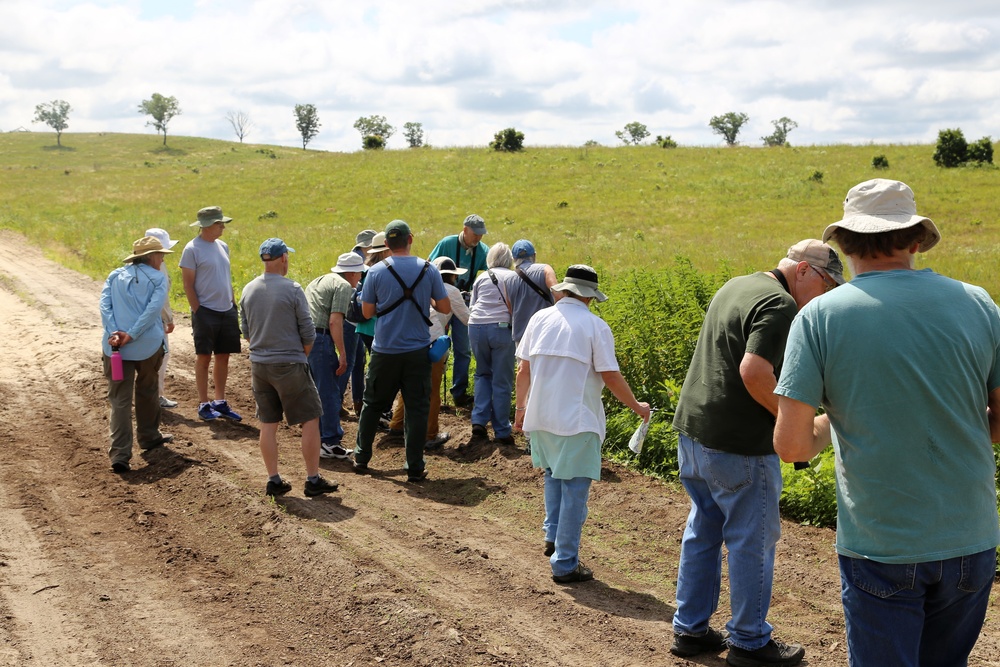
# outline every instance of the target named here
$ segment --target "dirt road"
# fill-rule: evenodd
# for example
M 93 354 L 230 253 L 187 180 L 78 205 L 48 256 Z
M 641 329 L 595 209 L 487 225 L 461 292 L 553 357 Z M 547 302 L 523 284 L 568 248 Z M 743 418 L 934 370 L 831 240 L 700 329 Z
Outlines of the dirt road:
M 400 439 L 377 440 L 373 477 L 352 475 L 346 462 L 323 463 L 326 476 L 342 484 L 335 496 L 307 500 L 302 493 L 303 473 L 295 429 L 280 429 L 283 472 L 296 489 L 277 503 L 266 498 L 245 354 L 231 361 L 230 403 L 248 418 L 241 424 L 198 420 L 190 331 L 183 320 L 174 335 L 166 392 L 182 405 L 163 414 L 164 430 L 177 436 L 173 444 L 133 460 L 133 473 L 112 475 L 108 462 L 106 387 L 99 361 L 98 283 L 54 264 L 10 233 L 0 232 L 6 252 L 0 256 L 0 633 L 0 665 L 127 665 L 163 667 L 177 665 L 723 665 L 725 654 L 680 661 L 668 653 L 679 542 L 688 507 L 681 491 L 608 464 L 594 490 L 581 553 L 598 580 L 573 586 L 555 585 L 541 550 L 541 479 L 520 450 L 471 443 L 467 413 L 444 415 L 444 425 L 454 436 L 441 454 L 429 456 L 430 479 L 420 486 L 405 483 Z M 778 553 L 772 619 L 779 638 L 804 643 L 809 666 L 846 664 L 833 533 L 786 523 Z M 1000 665 L 1000 606 L 996 595 L 971 665 Z M 721 628 L 729 616 L 722 610 L 713 622 Z

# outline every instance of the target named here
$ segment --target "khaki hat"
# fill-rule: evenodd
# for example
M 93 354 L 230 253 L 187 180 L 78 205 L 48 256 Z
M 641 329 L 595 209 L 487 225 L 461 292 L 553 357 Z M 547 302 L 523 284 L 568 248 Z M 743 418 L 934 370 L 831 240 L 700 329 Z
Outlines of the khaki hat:
M 816 239 L 807 239 L 797 243 L 788 249 L 787 258 L 798 262 L 804 261 L 814 267 L 824 270 L 837 285 L 841 285 L 845 283 L 843 275 L 843 265 L 837 253 L 831 246 Z
M 372 238 L 371 246 L 367 251 L 368 254 L 375 254 L 389 249 L 385 244 L 385 232 L 379 232 Z
M 579 264 L 568 267 L 564 281 L 553 286 L 551 291 L 568 291 L 582 297 L 594 297 L 600 302 L 606 301 L 608 297 L 598 289 L 598 277 L 596 271 L 590 266 Z
M 217 206 L 211 206 L 200 209 L 198 213 L 198 219 L 188 226 L 208 227 L 217 222 L 227 223 L 232 221 L 232 218 L 223 215 L 221 207 Z
M 941 237 L 939 230 L 929 218 L 917 215 L 913 191 L 903 182 L 885 179 L 872 179 L 852 187 L 844 202 L 844 218 L 840 221 L 827 226 L 823 234 L 823 241 L 829 240 L 838 227 L 862 234 L 873 234 L 899 230 L 922 224 L 928 232 L 927 236 L 918 248 L 918 252 L 925 252 L 938 243 Z
M 363 259 L 355 252 L 351 251 L 346 253 L 341 254 L 338 258 L 337 264 L 330 271 L 339 274 L 344 273 L 357 272 L 359 273 L 367 271 L 368 267 L 364 263 Z
M 130 262 L 139 257 L 155 253 L 172 254 L 173 251 L 165 249 L 159 239 L 153 236 L 145 236 L 133 243 L 132 254 L 123 259 L 123 263 Z
M 369 229 L 359 232 L 356 236 L 356 241 L 355 248 L 369 248 L 372 244 L 372 240 L 378 232 Z

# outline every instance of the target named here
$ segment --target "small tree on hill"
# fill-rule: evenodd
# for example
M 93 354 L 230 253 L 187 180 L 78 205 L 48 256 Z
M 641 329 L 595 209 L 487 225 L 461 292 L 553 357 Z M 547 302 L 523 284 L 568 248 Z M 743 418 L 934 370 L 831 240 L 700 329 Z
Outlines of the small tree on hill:
M 366 135 L 363 139 L 363 149 L 368 150 L 380 150 L 385 148 L 386 142 L 382 136 L 376 135 Z
M 974 161 L 981 164 L 984 163 L 993 164 L 993 146 L 991 138 L 988 136 L 968 145 L 968 161 Z
M 728 112 L 720 116 L 715 116 L 710 120 L 709 125 L 715 133 L 721 135 L 729 146 L 734 146 L 737 142 L 737 137 L 741 128 L 750 119 L 747 114 L 740 112 Z
M 417 148 L 423 146 L 424 136 L 421 122 L 408 122 L 403 124 L 404 132 L 404 136 L 407 141 L 410 148 Z
M 630 122 L 625 125 L 623 129 L 615 132 L 617 138 L 627 145 L 637 145 L 650 135 L 646 125 L 638 122 Z
M 947 129 L 939 131 L 938 141 L 933 159 L 938 166 L 949 168 L 958 166 L 967 160 L 968 146 L 961 129 Z
M 177 100 L 174 96 L 167 97 L 155 92 L 149 100 L 143 100 L 139 106 L 138 110 L 140 114 L 148 115 L 152 118 L 145 125 L 154 127 L 158 133 L 163 133 L 163 145 L 166 146 L 168 125 L 172 118 L 182 113 Z
M 61 134 L 68 126 L 68 117 L 72 107 L 66 102 L 62 100 L 54 100 L 51 102 L 38 104 L 35 109 L 35 115 L 33 121 L 36 123 L 41 122 L 46 124 L 56 131 L 57 135 L 57 145 L 61 147 Z
M 294 110 L 294 115 L 296 119 L 296 126 L 302 138 L 302 145 L 304 151 L 307 145 L 318 133 L 321 126 L 315 105 L 311 104 L 296 104 Z
M 788 146 L 787 137 L 790 131 L 798 127 L 796 122 L 786 117 L 779 118 L 781 119 L 771 121 L 775 131 L 770 135 L 761 138 L 765 146 L 776 147 Z
M 378 115 L 371 115 L 371 116 L 359 118 L 354 124 L 354 128 L 358 130 L 362 136 L 363 145 L 366 149 L 367 137 L 372 136 L 382 137 L 383 141 L 380 148 L 384 148 L 385 144 L 388 140 L 395 132 L 395 128 L 390 124 L 384 116 Z
M 655 139 L 654 143 L 662 148 L 676 148 L 678 145 L 676 141 L 672 139 L 670 135 L 663 136 L 657 135 Z
M 496 133 L 494 139 L 490 144 L 490 148 L 497 151 L 514 152 L 523 150 L 524 134 L 518 131 L 514 128 L 507 128 Z
M 248 133 L 253 124 L 248 113 L 241 111 L 231 111 L 226 114 L 226 120 L 230 123 L 241 144 Z

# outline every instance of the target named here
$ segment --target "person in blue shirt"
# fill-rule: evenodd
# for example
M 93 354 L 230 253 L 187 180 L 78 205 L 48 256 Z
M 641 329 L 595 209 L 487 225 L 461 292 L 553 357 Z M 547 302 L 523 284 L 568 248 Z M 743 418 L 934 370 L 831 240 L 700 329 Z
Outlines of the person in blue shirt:
M 167 278 L 160 270 L 165 254 L 173 252 L 164 248 L 158 238 L 147 236 L 134 242 L 132 254 L 124 259 L 126 265 L 110 273 L 101 292 L 99 303 L 103 327 L 103 368 L 108 381 L 107 397 L 110 404 L 110 446 L 109 453 L 114 473 L 129 472 L 133 441 L 132 416 L 134 394 L 136 433 L 141 450 L 150 450 L 172 441 L 173 435 L 160 433 L 160 413 L 158 373 L 162 361 L 165 334 L 160 313 L 168 297 Z M 111 355 L 116 349 L 121 356 L 125 379 L 117 381 L 112 380 Z
M 462 233 L 448 236 L 439 241 L 427 258 L 432 261 L 439 257 L 450 257 L 458 268 L 465 268 L 469 271 L 457 279 L 456 286 L 466 297 L 467 304 L 472 286 L 479 272 L 487 270 L 486 257 L 489 249 L 481 240 L 487 232 L 483 218 L 475 213 L 465 217 Z M 453 340 L 453 381 L 450 390 L 456 406 L 465 407 L 472 405 L 473 399 L 468 393 L 468 376 L 471 359 L 471 349 L 468 326 L 455 319 L 452 323 L 451 335 Z
M 406 408 L 404 435 L 408 481 L 419 482 L 427 476 L 423 455 L 430 401 L 431 362 L 428 355 L 430 340 L 428 312 L 432 303 L 438 312 L 449 313 L 451 305 L 439 271 L 433 264 L 410 254 L 413 236 L 406 222 L 394 219 L 385 229 L 385 242 L 392 255 L 369 269 L 361 292 L 362 310 L 366 319 L 378 315 L 356 441 L 354 471 L 366 474 L 372 455 L 372 446 L 382 413 L 390 408 L 397 391 L 401 392 Z

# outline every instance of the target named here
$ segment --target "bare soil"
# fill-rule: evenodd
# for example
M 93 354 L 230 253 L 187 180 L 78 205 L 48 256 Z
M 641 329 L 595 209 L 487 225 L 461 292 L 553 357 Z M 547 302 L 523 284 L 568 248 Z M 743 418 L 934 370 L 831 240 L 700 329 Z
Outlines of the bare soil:
M 263 496 L 264 478 L 246 354 L 232 358 L 228 393 L 232 406 L 246 417 L 242 424 L 198 420 L 190 329 L 183 318 L 173 336 L 166 392 L 181 405 L 163 413 L 163 431 L 175 434 L 174 444 L 134 458 L 132 473 L 113 475 L 108 462 L 106 385 L 100 366 L 99 283 L 52 263 L 9 232 L 0 232 L 6 252 L 0 255 L 0 593 L 0 665 L 297 665 L 615 665 L 723 665 L 725 653 L 681 660 L 668 653 L 679 545 L 689 504 L 681 488 L 608 464 L 593 490 L 581 553 L 597 580 L 577 585 L 555 585 L 542 550 L 541 478 L 521 449 L 472 440 L 467 412 L 451 410 L 441 421 L 453 437 L 441 453 L 429 454 L 430 478 L 420 485 L 406 483 L 401 440 L 384 435 L 376 443 L 373 476 L 355 476 L 344 461 L 324 462 L 325 474 L 342 485 L 335 496 L 306 499 L 296 428 L 281 428 L 282 470 L 296 490 L 275 502 Z M 806 665 L 825 666 L 847 663 L 833 532 L 785 522 L 778 550 L 771 620 L 779 638 L 807 646 Z M 970 665 L 1000 665 L 1000 607 L 995 597 Z M 728 606 L 725 589 L 713 626 L 725 626 Z

